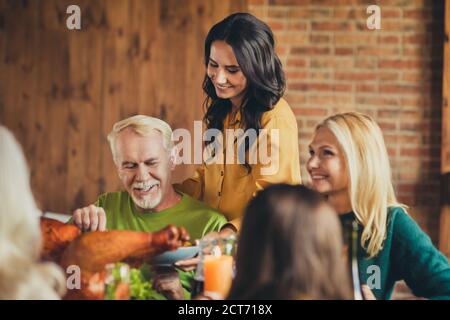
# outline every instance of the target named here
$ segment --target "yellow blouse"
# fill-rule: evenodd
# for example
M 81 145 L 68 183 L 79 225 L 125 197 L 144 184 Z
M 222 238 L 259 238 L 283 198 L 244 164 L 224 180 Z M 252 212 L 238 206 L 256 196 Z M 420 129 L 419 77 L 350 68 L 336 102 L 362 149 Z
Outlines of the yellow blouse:
M 204 164 L 198 168 L 193 176 L 182 183 L 178 188 L 182 191 L 204 202 L 223 213 L 232 225 L 239 230 L 245 208 L 250 199 L 260 190 L 272 184 L 280 183 L 301 184 L 298 143 L 298 130 L 295 116 L 289 105 L 284 99 L 280 99 L 273 109 L 264 113 L 261 119 L 261 129 L 267 129 L 268 136 L 274 139 L 268 139 L 267 147 L 270 162 L 250 164 L 251 170 L 250 175 L 247 170 L 237 159 L 237 143 L 234 143 L 234 161 L 227 163 L 226 147 L 223 147 L 223 162 Z M 229 114 L 224 121 L 224 130 L 243 128 L 239 110 L 234 118 Z M 223 137 L 223 146 L 227 145 L 226 133 Z M 247 150 L 246 157 L 249 163 L 249 154 Z M 274 156 L 273 152 L 278 153 L 279 157 Z M 257 147 L 262 147 L 258 141 Z M 276 171 L 270 168 L 279 168 Z M 268 173 L 263 170 L 273 171 Z M 279 129 L 274 131 L 270 129 Z M 278 131 L 278 140 L 276 137 Z

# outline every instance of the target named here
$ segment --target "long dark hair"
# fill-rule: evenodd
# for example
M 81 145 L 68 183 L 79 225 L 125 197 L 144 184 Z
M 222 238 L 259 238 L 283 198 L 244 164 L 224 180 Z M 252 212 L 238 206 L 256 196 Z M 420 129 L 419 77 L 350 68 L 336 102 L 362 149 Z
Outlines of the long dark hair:
M 214 41 L 221 40 L 231 46 L 241 69 L 247 80 L 247 85 L 242 107 L 242 117 L 244 124 L 244 130 L 254 129 L 258 135 L 261 128 L 261 118 L 263 113 L 272 109 L 285 92 L 285 77 L 281 63 L 274 49 L 274 39 L 272 31 L 268 25 L 249 13 L 236 13 L 229 16 L 212 27 L 207 36 L 205 42 L 204 60 L 207 68 L 209 61 L 211 45 Z M 206 110 L 204 120 L 208 129 L 217 129 L 223 132 L 223 122 L 227 115 L 232 109 L 231 101 L 227 99 L 222 99 L 217 96 L 212 82 L 206 73 L 203 83 L 203 89 L 206 94 L 205 104 Z M 246 161 L 245 166 L 250 173 L 251 169 Z M 245 152 L 249 149 L 250 145 L 246 143 Z
M 251 200 L 246 209 L 239 239 L 236 263 L 237 272 L 228 299 L 295 299 L 299 298 L 322 299 L 347 299 L 351 298 L 350 284 L 342 248 L 342 240 L 340 224 L 336 213 L 327 205 L 323 196 L 316 192 L 300 185 L 279 184 L 271 186 L 261 191 Z

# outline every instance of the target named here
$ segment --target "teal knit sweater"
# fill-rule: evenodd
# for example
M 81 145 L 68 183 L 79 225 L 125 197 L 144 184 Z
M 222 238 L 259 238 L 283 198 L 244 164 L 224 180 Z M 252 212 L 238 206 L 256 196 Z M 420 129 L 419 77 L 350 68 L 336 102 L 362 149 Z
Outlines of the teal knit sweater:
M 369 259 L 364 249 L 360 246 L 358 250 L 358 261 L 361 284 L 368 284 L 377 299 L 390 299 L 396 281 L 404 280 L 412 291 L 414 295 L 431 299 L 450 299 L 450 266 L 447 258 L 436 249 L 428 236 L 424 233 L 413 219 L 401 207 L 391 207 L 388 211 L 387 234 L 381 251 L 374 257 Z M 352 212 L 340 216 L 343 227 L 349 226 L 348 221 L 356 218 Z M 360 239 L 363 227 L 359 224 L 359 239 Z

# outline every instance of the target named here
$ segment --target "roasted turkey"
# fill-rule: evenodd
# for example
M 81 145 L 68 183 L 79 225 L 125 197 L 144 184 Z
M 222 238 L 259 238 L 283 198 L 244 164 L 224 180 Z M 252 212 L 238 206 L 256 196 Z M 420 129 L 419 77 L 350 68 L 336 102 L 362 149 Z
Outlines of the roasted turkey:
M 70 224 L 65 224 L 53 219 L 41 217 L 40 224 L 43 242 L 41 254 L 42 259 L 48 261 L 52 261 L 58 263 L 60 262 L 60 259 L 63 252 L 70 243 L 72 241 L 81 234 L 80 229 L 74 225 Z
M 106 265 L 115 262 L 124 261 L 136 266 L 146 261 L 151 257 L 157 254 L 180 247 L 189 237 L 185 229 L 169 225 L 165 228 L 157 232 L 141 232 L 120 230 L 112 231 L 81 233 L 76 226 L 45 218 L 41 218 L 41 227 L 43 239 L 43 259 L 57 262 L 65 271 L 70 266 L 78 266 L 81 271 L 81 290 L 69 289 L 65 299 L 103 299 L 103 284 Z

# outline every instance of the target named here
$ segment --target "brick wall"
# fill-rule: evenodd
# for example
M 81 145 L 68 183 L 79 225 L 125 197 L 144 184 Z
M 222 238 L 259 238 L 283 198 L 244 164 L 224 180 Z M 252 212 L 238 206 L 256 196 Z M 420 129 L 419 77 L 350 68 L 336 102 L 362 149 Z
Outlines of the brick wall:
M 383 130 L 393 169 L 393 178 L 399 199 L 411 207 L 411 214 L 436 242 L 438 237 L 439 205 L 440 186 L 439 182 L 441 130 L 441 91 L 443 36 L 443 1 L 421 0 L 387 0 L 381 1 L 351 0 L 249 0 L 249 11 L 269 23 L 276 36 L 277 50 L 285 68 L 288 85 L 286 97 L 298 118 L 302 173 L 304 179 L 309 178 L 304 167 L 309 154 L 307 147 L 311 139 L 313 130 L 318 121 L 336 112 L 355 110 L 370 114 L 376 119 Z M 381 6 L 381 30 L 369 30 L 366 26 L 366 9 L 371 3 Z

